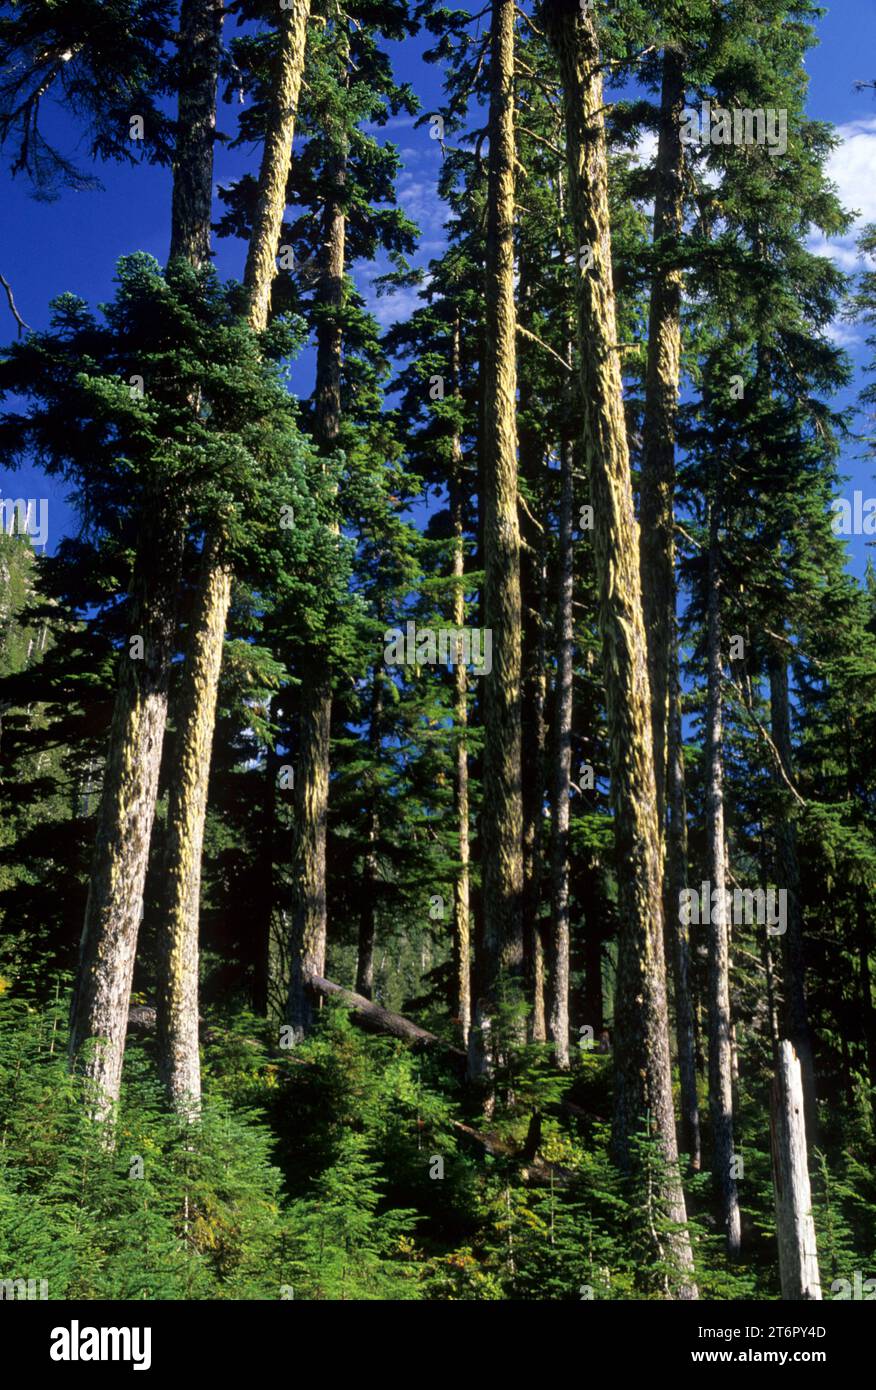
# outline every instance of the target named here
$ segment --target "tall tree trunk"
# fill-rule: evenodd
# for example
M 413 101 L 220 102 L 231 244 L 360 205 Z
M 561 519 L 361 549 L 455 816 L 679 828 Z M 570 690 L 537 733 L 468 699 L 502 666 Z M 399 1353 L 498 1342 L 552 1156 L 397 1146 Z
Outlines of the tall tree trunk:
M 805 960 L 796 823 L 788 808 L 784 807 L 775 827 L 776 869 L 777 887 L 787 891 L 787 929 L 782 944 L 784 968 L 784 1003 L 783 1036 L 792 1042 L 800 1063 L 806 1112 L 806 1135 L 810 1145 L 817 1143 L 817 1117 L 814 1058 L 805 986 Z M 780 652 L 771 652 L 768 661 L 770 695 L 771 733 L 786 778 L 793 783 L 794 773 L 787 662 Z
M 361 898 L 357 960 L 356 991 L 369 1000 L 373 998 L 374 978 L 374 947 L 376 927 L 376 899 L 379 868 L 377 845 L 380 832 L 380 821 L 377 800 L 379 793 L 379 782 L 373 774 L 370 779 L 370 803 L 368 815 L 368 847 L 365 854 L 362 873 Z M 381 748 L 384 692 L 382 671 L 375 667 L 372 677 L 373 681 L 369 729 L 369 747 L 372 760 L 376 763 Z
M 557 627 L 558 641 L 553 758 L 552 801 L 550 986 L 550 1036 L 554 1046 L 557 1065 L 561 1068 L 569 1067 L 569 834 L 572 740 L 573 670 L 573 602 L 574 580 L 573 540 L 573 456 L 570 442 L 564 439 L 560 445 L 559 584 L 557 599 Z
M 200 1093 L 197 1024 L 192 1022 L 191 1000 L 197 1000 L 200 872 L 213 731 L 226 623 L 231 596 L 232 572 L 225 558 L 220 527 L 206 542 L 195 606 L 197 617 L 190 630 L 180 693 L 179 749 L 170 793 L 167 846 L 164 870 L 167 887 L 161 926 L 163 968 L 158 1000 L 161 1070 L 173 1102 L 183 1108 L 186 1094 L 196 1100 Z M 310 0 L 296 0 L 292 9 L 280 11 L 275 82 L 268 113 L 256 204 L 244 275 L 250 327 L 260 333 L 267 325 L 293 140 L 295 117 L 302 76 Z
M 301 663 L 301 700 L 294 814 L 295 840 L 293 851 L 292 965 L 287 1016 L 297 1038 L 304 1037 L 314 1023 L 313 995 L 306 987 L 309 975 L 324 976 L 327 929 L 326 840 L 329 789 L 332 680 L 328 655 L 320 645 L 311 645 Z M 344 296 L 346 221 L 343 191 L 346 179 L 346 152 L 337 155 L 333 174 L 334 186 L 325 205 L 323 257 L 318 297 L 321 310 L 316 331 L 316 375 L 314 397 L 314 439 L 325 456 L 336 450 L 340 432 L 341 406 L 342 327 L 340 317 Z
M 159 945 L 160 955 L 157 1024 L 159 1070 L 174 1107 L 181 1113 L 195 1114 L 198 1110 L 201 1093 L 198 1024 L 198 932 L 201 865 L 211 751 L 225 622 L 231 586 L 230 571 L 218 562 L 209 541 L 202 556 L 203 582 L 199 584 L 190 629 L 188 667 L 177 710 L 180 736 L 169 792 L 167 837 L 164 862 L 166 906 L 160 922 Z
M 453 966 L 454 970 L 454 1006 L 461 1046 L 467 1050 L 471 1024 L 470 848 L 469 813 L 467 668 L 462 661 L 456 661 L 453 672 L 454 694 L 454 801 L 459 840 L 457 873 L 454 884 Z M 455 433 L 452 445 L 452 471 L 450 483 L 450 505 L 453 542 L 453 626 L 462 629 L 466 620 L 465 589 L 465 498 L 463 454 L 459 435 Z M 461 339 L 459 318 L 454 322 L 452 357 L 452 370 L 455 394 L 461 395 Z
M 858 947 L 859 983 L 867 1073 L 871 1094 L 871 1108 L 876 1107 L 876 1040 L 876 1008 L 874 1008 L 870 956 L 871 937 L 867 895 L 860 887 L 856 894 L 858 909 Z
M 676 424 L 680 373 L 682 273 L 672 262 L 682 232 L 684 149 L 681 134 L 685 89 L 682 55 L 668 48 L 664 52 L 657 156 L 653 241 L 654 265 L 650 299 L 640 495 L 640 560 L 645 628 L 647 640 L 658 820 L 664 833 L 667 768 L 667 736 L 670 696 L 670 669 L 676 599 L 674 563 L 674 507 Z
M 673 648 L 670 665 L 672 687 L 671 691 L 668 758 L 669 792 L 669 819 L 667 833 L 667 861 L 665 906 L 668 944 L 673 973 L 681 1108 L 681 1148 L 688 1154 L 692 1171 L 699 1171 L 701 1164 L 701 1147 L 696 1065 L 695 1019 L 691 990 L 689 927 L 680 920 L 679 906 L 687 881 L 688 866 L 687 843 L 687 821 L 680 682 L 677 643 L 673 622 Z
M 484 626 L 492 631 L 493 669 L 484 679 L 485 728 L 482 827 L 483 853 L 483 951 L 478 970 L 470 1053 L 472 1075 L 487 1075 L 496 1050 L 495 1025 L 500 999 L 522 970 L 521 642 L 520 543 L 517 507 L 516 355 L 513 234 L 515 187 L 514 85 L 515 0 L 495 0 L 492 5 L 485 311 L 486 346 L 484 365 Z
M 670 1283 L 681 1297 L 696 1297 L 684 1198 L 680 1181 L 672 1099 L 662 919 L 662 856 L 655 790 L 646 643 L 643 623 L 637 538 L 619 362 L 612 272 L 604 109 L 598 44 L 592 18 L 572 0 L 547 0 L 541 12 L 557 55 L 563 91 L 572 224 L 580 251 L 575 279 L 583 438 L 595 518 L 594 548 L 599 591 L 599 618 L 603 647 L 612 795 L 619 874 L 619 933 L 615 1017 L 615 1086 L 614 1149 L 622 1164 L 631 1165 L 630 1138 L 645 1120 L 657 1137 L 665 1163 L 661 1194 L 663 1208 L 677 1224 L 664 1243 L 651 1221 L 655 1256 L 672 1255 L 678 1274 Z
M 729 1254 L 739 1254 L 741 1231 L 735 1168 L 733 1109 L 732 1049 L 729 985 L 729 932 L 727 919 L 723 779 L 723 724 L 721 590 L 719 535 L 721 506 L 719 485 L 712 503 L 708 560 L 707 647 L 708 680 L 706 798 L 708 855 L 712 901 L 709 935 L 708 983 L 709 1097 L 713 1136 L 713 1173 L 717 1186 Z
M 545 711 L 547 691 L 546 654 L 547 593 L 545 512 L 546 472 L 545 448 L 542 432 L 532 424 L 533 389 L 524 373 L 519 392 L 519 469 L 521 478 L 529 484 L 533 508 L 521 508 L 521 648 L 523 867 L 522 911 L 524 942 L 524 973 L 526 997 L 530 1008 L 530 1039 L 542 1043 L 547 1037 L 545 1006 L 545 956 L 541 912 L 545 837 L 543 833 L 547 734 Z M 520 285 L 521 306 L 525 306 L 529 295 L 525 264 L 521 256 Z
M 71 1065 L 86 1076 L 91 1086 L 90 1107 L 99 1118 L 110 1115 L 119 1097 L 130 994 L 167 715 L 169 679 L 174 646 L 176 607 L 184 543 L 184 529 L 179 523 L 175 499 L 151 498 L 140 531 L 132 588 L 131 636 L 143 637 L 143 658 L 123 654 L 107 757 L 70 1024 L 69 1052 Z M 172 198 L 171 256 L 185 256 L 198 268 L 209 256 L 215 108 L 222 10 L 218 0 L 185 0 L 181 12 L 179 45 L 182 62 Z

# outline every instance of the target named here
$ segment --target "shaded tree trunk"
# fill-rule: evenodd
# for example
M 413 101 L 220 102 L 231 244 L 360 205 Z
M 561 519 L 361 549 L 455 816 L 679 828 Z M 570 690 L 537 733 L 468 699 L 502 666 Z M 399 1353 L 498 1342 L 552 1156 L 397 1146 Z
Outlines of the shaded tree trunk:
M 709 1095 L 713 1145 L 713 1175 L 717 1186 L 728 1250 L 732 1257 L 739 1254 L 741 1230 L 734 1158 L 732 1048 L 729 984 L 729 933 L 727 915 L 723 780 L 723 724 L 721 594 L 719 538 L 720 510 L 720 485 L 712 504 L 708 561 L 707 646 L 708 675 L 706 801 L 708 854 L 712 900 L 709 940 L 708 982 Z
M 619 932 L 615 1024 L 615 1108 L 613 1146 L 622 1165 L 631 1166 L 630 1138 L 646 1121 L 657 1137 L 665 1163 L 660 1204 L 677 1225 L 664 1241 L 650 1221 L 655 1256 L 671 1257 L 677 1271 L 667 1283 L 682 1297 L 696 1297 L 684 1198 L 680 1180 L 672 1099 L 662 919 L 662 856 L 655 790 L 646 643 L 643 622 L 637 538 L 619 362 L 612 271 L 603 93 L 598 44 L 591 17 L 570 0 L 547 0 L 540 11 L 557 56 L 563 89 L 571 216 L 579 251 L 575 281 L 583 438 L 595 518 L 594 548 L 599 592 L 599 621 L 603 647 L 612 794 L 619 875 Z
M 681 1149 L 688 1154 L 692 1171 L 699 1171 L 701 1164 L 701 1143 L 697 1085 L 695 1019 L 691 987 L 689 926 L 680 920 L 679 906 L 682 893 L 687 885 L 688 862 L 687 847 L 687 822 L 680 682 L 676 639 L 674 635 L 670 669 L 672 685 L 670 709 L 668 758 L 669 819 L 667 833 L 667 863 L 665 900 L 667 952 L 673 973 L 681 1110 Z
M 373 998 L 374 980 L 374 948 L 376 925 L 376 898 L 379 866 L 376 848 L 380 832 L 380 823 L 377 801 L 380 785 L 372 775 L 370 793 L 371 802 L 368 815 L 368 848 L 365 855 L 362 874 L 362 901 L 360 915 L 357 960 L 356 990 L 367 999 Z M 382 673 L 375 667 L 373 678 L 369 739 L 371 757 L 376 763 L 381 747 L 384 690 Z
M 558 641 L 553 758 L 552 799 L 550 987 L 550 1036 L 554 1046 L 557 1065 L 563 1069 L 569 1067 L 569 952 L 570 946 L 569 839 L 572 740 L 573 672 L 573 602 L 574 580 L 573 539 L 573 456 L 570 441 L 562 440 L 560 447 L 559 577 L 557 601 L 557 627 Z
M 777 887 L 787 891 L 787 929 L 782 943 L 784 972 L 784 1006 L 783 1033 L 792 1043 L 800 1063 L 806 1112 L 806 1131 L 810 1145 L 817 1142 L 817 1117 L 814 1058 L 805 984 L 805 960 L 796 823 L 789 808 L 784 806 L 775 827 L 776 869 Z M 779 652 L 772 652 L 768 660 L 770 699 L 771 734 L 785 775 L 793 785 L 794 775 L 787 662 Z M 786 799 L 780 792 L 782 804 Z
M 143 637 L 143 659 L 123 653 L 106 765 L 76 982 L 71 1009 L 69 1052 L 71 1066 L 85 1074 L 92 1088 L 88 1104 L 97 1117 L 108 1117 L 119 1097 L 125 1041 L 127 1013 L 137 943 L 167 717 L 169 678 L 174 646 L 176 610 L 184 544 L 184 528 L 179 524 L 177 499 L 157 497 L 145 505 L 132 584 L 131 636 Z M 172 197 L 171 256 L 185 256 L 197 268 L 209 257 L 215 110 L 222 9 L 216 0 L 184 0 L 180 21 L 181 75 Z
M 304 654 L 301 666 L 301 699 L 294 810 L 295 842 L 293 853 L 292 962 L 287 1017 L 297 1037 L 303 1037 L 315 1023 L 312 994 L 305 988 L 308 975 L 324 976 L 327 932 L 326 845 L 329 788 L 332 679 L 328 654 L 321 646 L 311 646 Z M 346 179 L 346 153 L 340 153 L 334 163 L 333 186 L 325 205 L 323 255 L 318 299 L 320 308 L 316 333 L 316 375 L 314 397 L 314 439 L 324 456 L 337 448 L 341 418 L 342 325 L 339 317 L 344 299 L 346 216 L 343 198 Z
M 482 825 L 483 859 L 483 950 L 478 965 L 470 1049 L 471 1075 L 487 1075 L 496 1049 L 495 1027 L 498 1004 L 522 970 L 521 642 L 520 543 L 517 507 L 516 355 L 513 234 L 515 185 L 514 98 L 514 42 L 515 16 L 513 0 L 495 0 L 492 7 L 485 313 L 484 408 L 484 626 L 492 631 L 493 669 L 484 679 L 485 731 Z

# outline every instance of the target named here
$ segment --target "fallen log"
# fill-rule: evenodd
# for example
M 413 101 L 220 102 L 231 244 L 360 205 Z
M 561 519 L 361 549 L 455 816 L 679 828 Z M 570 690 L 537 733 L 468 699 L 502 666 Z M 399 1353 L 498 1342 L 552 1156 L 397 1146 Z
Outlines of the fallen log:
M 356 1022 L 366 1030 L 393 1036 L 417 1046 L 439 1048 L 460 1068 L 465 1069 L 467 1054 L 405 1017 L 386 1009 L 352 990 L 320 977 L 310 976 L 307 986 L 320 998 L 337 998 L 348 1007 Z

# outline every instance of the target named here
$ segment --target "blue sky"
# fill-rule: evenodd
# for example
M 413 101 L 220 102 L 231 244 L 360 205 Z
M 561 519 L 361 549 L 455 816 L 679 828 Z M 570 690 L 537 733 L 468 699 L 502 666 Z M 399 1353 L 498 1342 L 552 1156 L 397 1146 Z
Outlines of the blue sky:
M 69 289 L 94 304 L 111 296 L 114 265 L 119 256 L 134 250 L 148 251 L 163 263 L 168 250 L 170 172 L 145 165 L 97 167 L 104 191 L 66 192 L 54 203 L 37 202 L 23 179 L 10 179 L 7 158 L 2 165 L 3 211 L 0 229 L 0 270 L 13 286 L 19 311 L 33 328 L 46 325 L 51 298 Z M 876 79 L 876 0 L 835 0 L 819 27 L 820 45 L 809 55 L 810 90 L 808 108 L 813 117 L 835 123 L 841 141 L 829 168 L 845 205 L 859 214 L 858 225 L 876 220 L 876 92 L 855 92 L 855 81 Z M 387 127 L 387 137 L 399 147 L 405 167 L 398 187 L 400 205 L 422 228 L 418 262 L 424 263 L 441 251 L 444 210 L 435 194 L 441 153 L 426 124 L 415 130 L 412 118 L 398 118 Z M 0 495 L 50 498 L 50 549 L 77 523 L 58 486 L 35 467 L 0 475 Z M 440 103 L 441 70 L 422 62 L 422 51 L 433 42 L 427 35 L 392 46 L 399 79 L 411 81 L 426 111 Z M 380 267 L 356 266 L 357 280 L 381 323 L 405 316 L 415 301 L 411 293 L 375 302 L 368 286 Z M 44 119 L 66 153 L 80 146 L 78 164 L 87 165 L 76 124 L 62 112 L 47 107 Z M 844 455 L 841 471 L 849 476 L 844 495 L 859 487 L 867 497 L 876 494 L 871 477 L 872 463 L 857 457 L 853 446 Z M 232 181 L 245 168 L 255 168 L 252 150 L 229 151 L 220 145 L 217 150 L 216 184 Z M 861 369 L 866 356 L 860 331 L 849 324 L 836 324 L 836 337 L 851 353 L 858 377 L 848 397 L 853 397 L 862 383 Z M 223 278 L 240 276 L 244 250 L 238 242 L 217 242 L 216 265 Z M 854 238 L 813 246 L 848 271 L 856 268 Z M 306 355 L 293 373 L 292 387 L 304 393 L 310 389 L 310 363 Z M 866 552 L 864 538 L 856 537 L 850 542 L 850 562 L 855 572 L 862 573 Z M 235 107 L 220 105 L 219 129 L 234 132 Z M 13 336 L 14 324 L 0 299 L 1 339 Z

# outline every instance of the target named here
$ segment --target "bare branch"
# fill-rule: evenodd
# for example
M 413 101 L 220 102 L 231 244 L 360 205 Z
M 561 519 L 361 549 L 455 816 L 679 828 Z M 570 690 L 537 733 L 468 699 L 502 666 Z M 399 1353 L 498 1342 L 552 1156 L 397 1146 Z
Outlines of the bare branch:
M 5 290 L 10 310 L 14 317 L 18 326 L 18 336 L 20 337 L 23 331 L 32 331 L 29 326 L 22 318 L 16 306 L 10 284 L 4 276 L 0 273 L 0 284 Z

